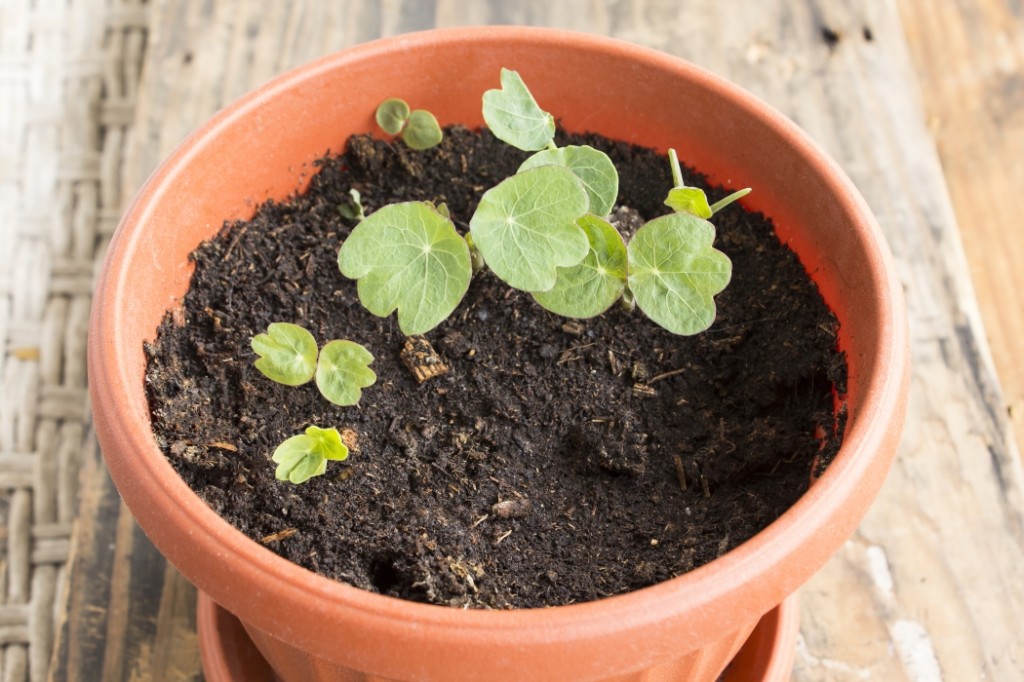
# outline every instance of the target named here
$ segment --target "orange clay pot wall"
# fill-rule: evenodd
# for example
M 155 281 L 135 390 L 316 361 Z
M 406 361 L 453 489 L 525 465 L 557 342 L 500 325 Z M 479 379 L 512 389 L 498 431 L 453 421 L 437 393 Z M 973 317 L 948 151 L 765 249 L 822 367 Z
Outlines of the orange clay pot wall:
M 148 536 L 187 578 L 242 620 L 263 654 L 286 680 L 598 680 L 713 680 L 761 617 L 806 581 L 851 534 L 878 491 L 894 456 L 905 410 L 909 368 L 906 323 L 901 289 L 880 230 L 849 181 L 798 128 L 761 102 L 701 69 L 658 52 L 603 38 L 541 29 L 487 27 L 410 34 L 359 46 L 287 73 L 220 112 L 180 147 L 151 178 L 128 211 L 112 243 L 96 294 L 89 336 L 89 374 L 96 428 L 112 477 Z M 465 611 L 395 600 L 324 579 L 281 559 L 226 524 L 180 480 L 153 441 L 143 387 L 143 341 L 152 340 L 164 311 L 176 305 L 189 283 L 188 253 L 218 230 L 225 219 L 249 217 L 261 200 L 285 197 L 308 181 L 313 161 L 329 149 L 340 150 L 350 134 L 374 131 L 373 113 L 380 100 L 396 95 L 436 113 L 442 123 L 481 124 L 481 94 L 496 85 L 501 66 L 518 70 L 541 103 L 571 131 L 589 131 L 663 149 L 673 145 L 716 182 L 757 188 L 743 203 L 774 218 L 780 237 L 795 249 L 841 321 L 841 345 L 849 360 L 848 428 L 844 445 L 831 467 L 790 510 L 760 534 L 709 564 L 663 584 L 601 601 L 546 609 L 502 612 Z

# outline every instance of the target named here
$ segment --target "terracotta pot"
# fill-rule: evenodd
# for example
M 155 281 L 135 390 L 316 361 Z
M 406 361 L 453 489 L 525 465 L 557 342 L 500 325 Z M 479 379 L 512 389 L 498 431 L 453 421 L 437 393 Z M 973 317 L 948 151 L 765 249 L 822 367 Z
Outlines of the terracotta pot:
M 905 410 L 909 368 L 905 309 L 890 255 L 865 203 L 839 169 L 792 123 L 747 93 L 677 58 L 610 39 L 541 29 L 488 27 L 405 35 L 359 46 L 292 71 L 224 109 L 174 152 L 142 189 L 117 230 L 96 292 L 89 339 L 89 372 L 96 429 L 113 478 L 146 534 L 185 576 L 241 620 L 265 657 L 288 680 L 715 679 L 761 618 L 805 582 L 852 533 L 881 484 L 895 452 Z M 437 114 L 442 123 L 481 124 L 480 94 L 495 84 L 501 66 L 518 69 L 537 97 L 572 131 L 590 131 L 663 149 L 674 145 L 716 181 L 757 189 L 744 203 L 773 217 L 781 238 L 795 249 L 841 322 L 840 343 L 849 360 L 848 426 L 844 446 L 830 468 L 790 510 L 758 535 L 717 560 L 676 579 L 612 599 L 549 609 L 500 612 L 466 611 L 413 603 L 372 594 L 315 575 L 278 557 L 231 527 L 195 496 L 175 473 L 153 441 L 143 387 L 143 341 L 152 340 L 164 310 L 175 306 L 187 288 L 191 271 L 187 255 L 227 219 L 250 217 L 259 201 L 283 198 L 308 183 L 313 161 L 328 149 L 341 149 L 349 134 L 374 131 L 373 112 L 379 101 L 397 94 Z

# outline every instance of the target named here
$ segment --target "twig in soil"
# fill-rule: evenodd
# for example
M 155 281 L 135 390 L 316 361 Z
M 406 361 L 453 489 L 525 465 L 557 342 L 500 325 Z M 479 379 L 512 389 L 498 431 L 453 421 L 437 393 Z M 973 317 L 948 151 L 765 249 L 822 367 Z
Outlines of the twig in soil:
M 687 371 L 688 368 L 680 368 L 678 369 L 662 373 L 655 376 L 648 380 L 647 383 L 649 385 L 667 378 L 681 374 Z
M 489 514 L 484 514 L 470 525 L 470 528 L 475 528 L 485 521 L 489 518 Z
M 635 383 L 632 389 L 632 392 L 635 397 L 642 398 L 651 398 L 657 396 L 657 391 L 648 385 L 640 383 Z
M 685 491 L 687 490 L 687 486 L 685 470 L 681 457 L 678 455 L 674 455 L 674 461 L 675 469 L 681 490 Z
M 287 528 L 275 533 L 263 537 L 260 542 L 265 545 L 287 538 L 297 533 L 297 528 Z
M 700 475 L 700 480 L 702 485 L 704 496 L 705 498 L 710 499 L 711 495 L 709 483 L 707 479 L 704 475 Z
M 499 544 L 505 539 L 511 535 L 512 531 L 512 529 L 510 529 L 504 533 L 496 539 L 495 544 L 495 545 Z

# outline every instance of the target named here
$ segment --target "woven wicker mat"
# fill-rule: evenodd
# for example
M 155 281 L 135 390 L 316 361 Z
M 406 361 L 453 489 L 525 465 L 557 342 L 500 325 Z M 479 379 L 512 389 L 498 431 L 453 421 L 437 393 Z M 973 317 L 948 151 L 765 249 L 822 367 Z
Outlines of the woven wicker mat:
M 84 452 L 96 447 L 88 424 L 85 349 L 93 275 L 118 218 L 122 201 L 119 183 L 124 145 L 132 119 L 146 36 L 147 14 L 144 3 L 134 0 L 42 0 L 5 2 L 0 12 L 0 259 L 0 517 L 2 521 L 0 549 L 0 673 L 4 682 L 46 680 L 54 632 L 54 614 L 59 602 L 76 502 L 78 467 Z

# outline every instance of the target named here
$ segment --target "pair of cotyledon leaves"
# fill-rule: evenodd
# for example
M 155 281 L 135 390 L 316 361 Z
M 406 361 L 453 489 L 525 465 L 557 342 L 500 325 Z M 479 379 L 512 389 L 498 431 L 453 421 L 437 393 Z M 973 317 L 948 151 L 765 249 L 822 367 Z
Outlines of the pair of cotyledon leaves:
M 402 99 L 392 98 L 384 101 L 378 108 L 375 117 L 378 124 L 386 133 L 393 135 L 401 135 L 403 140 L 411 149 L 422 150 L 435 146 L 443 140 L 443 134 L 441 128 L 433 114 L 425 110 L 411 110 L 408 104 Z
M 325 398 L 336 405 L 347 406 L 356 404 L 361 396 L 361 389 L 371 385 L 376 381 L 376 375 L 369 367 L 373 360 L 373 355 L 360 344 L 346 340 L 332 340 L 318 350 L 316 340 L 309 331 L 298 325 L 287 323 L 271 323 L 266 333 L 260 333 L 252 338 L 251 347 L 259 357 L 254 364 L 259 371 L 272 380 L 290 386 L 303 385 L 315 377 L 316 385 Z
M 375 383 L 376 375 L 369 367 L 373 360 L 372 354 L 359 344 L 345 340 L 329 341 L 319 352 L 314 336 L 302 326 L 288 323 L 271 323 L 266 332 L 253 337 L 251 344 L 258 357 L 254 364 L 259 371 L 272 380 L 290 386 L 299 386 L 315 378 L 319 391 L 332 403 L 343 406 L 354 405 L 360 400 L 362 389 Z M 275 474 L 279 480 L 301 483 L 325 472 L 327 460 L 345 460 L 349 450 L 344 444 L 337 429 L 309 426 L 304 433 L 288 438 L 273 453 L 272 458 L 278 465 Z
M 610 213 L 618 193 L 618 176 L 608 156 L 588 146 L 553 147 L 555 119 L 540 108 L 517 73 L 503 68 L 500 90 L 489 90 L 483 97 L 485 122 L 496 137 L 525 151 L 539 151 L 524 162 L 517 173 L 485 192 L 469 224 L 472 241 L 493 273 L 511 286 L 531 293 L 544 308 L 568 317 L 589 318 L 607 310 L 629 285 L 638 307 L 654 321 L 674 333 L 693 334 L 708 328 L 716 316 L 713 296 L 726 287 L 732 273 L 729 258 L 713 248 L 714 227 L 704 219 L 685 212 L 659 217 L 640 228 L 627 248 L 615 228 L 600 216 Z M 373 314 L 384 317 L 397 310 L 400 329 L 407 335 L 425 333 L 449 316 L 467 291 L 472 274 L 469 247 L 451 221 L 426 202 L 410 202 L 382 207 L 357 225 L 339 251 L 339 267 L 343 275 L 356 280 L 360 301 Z

